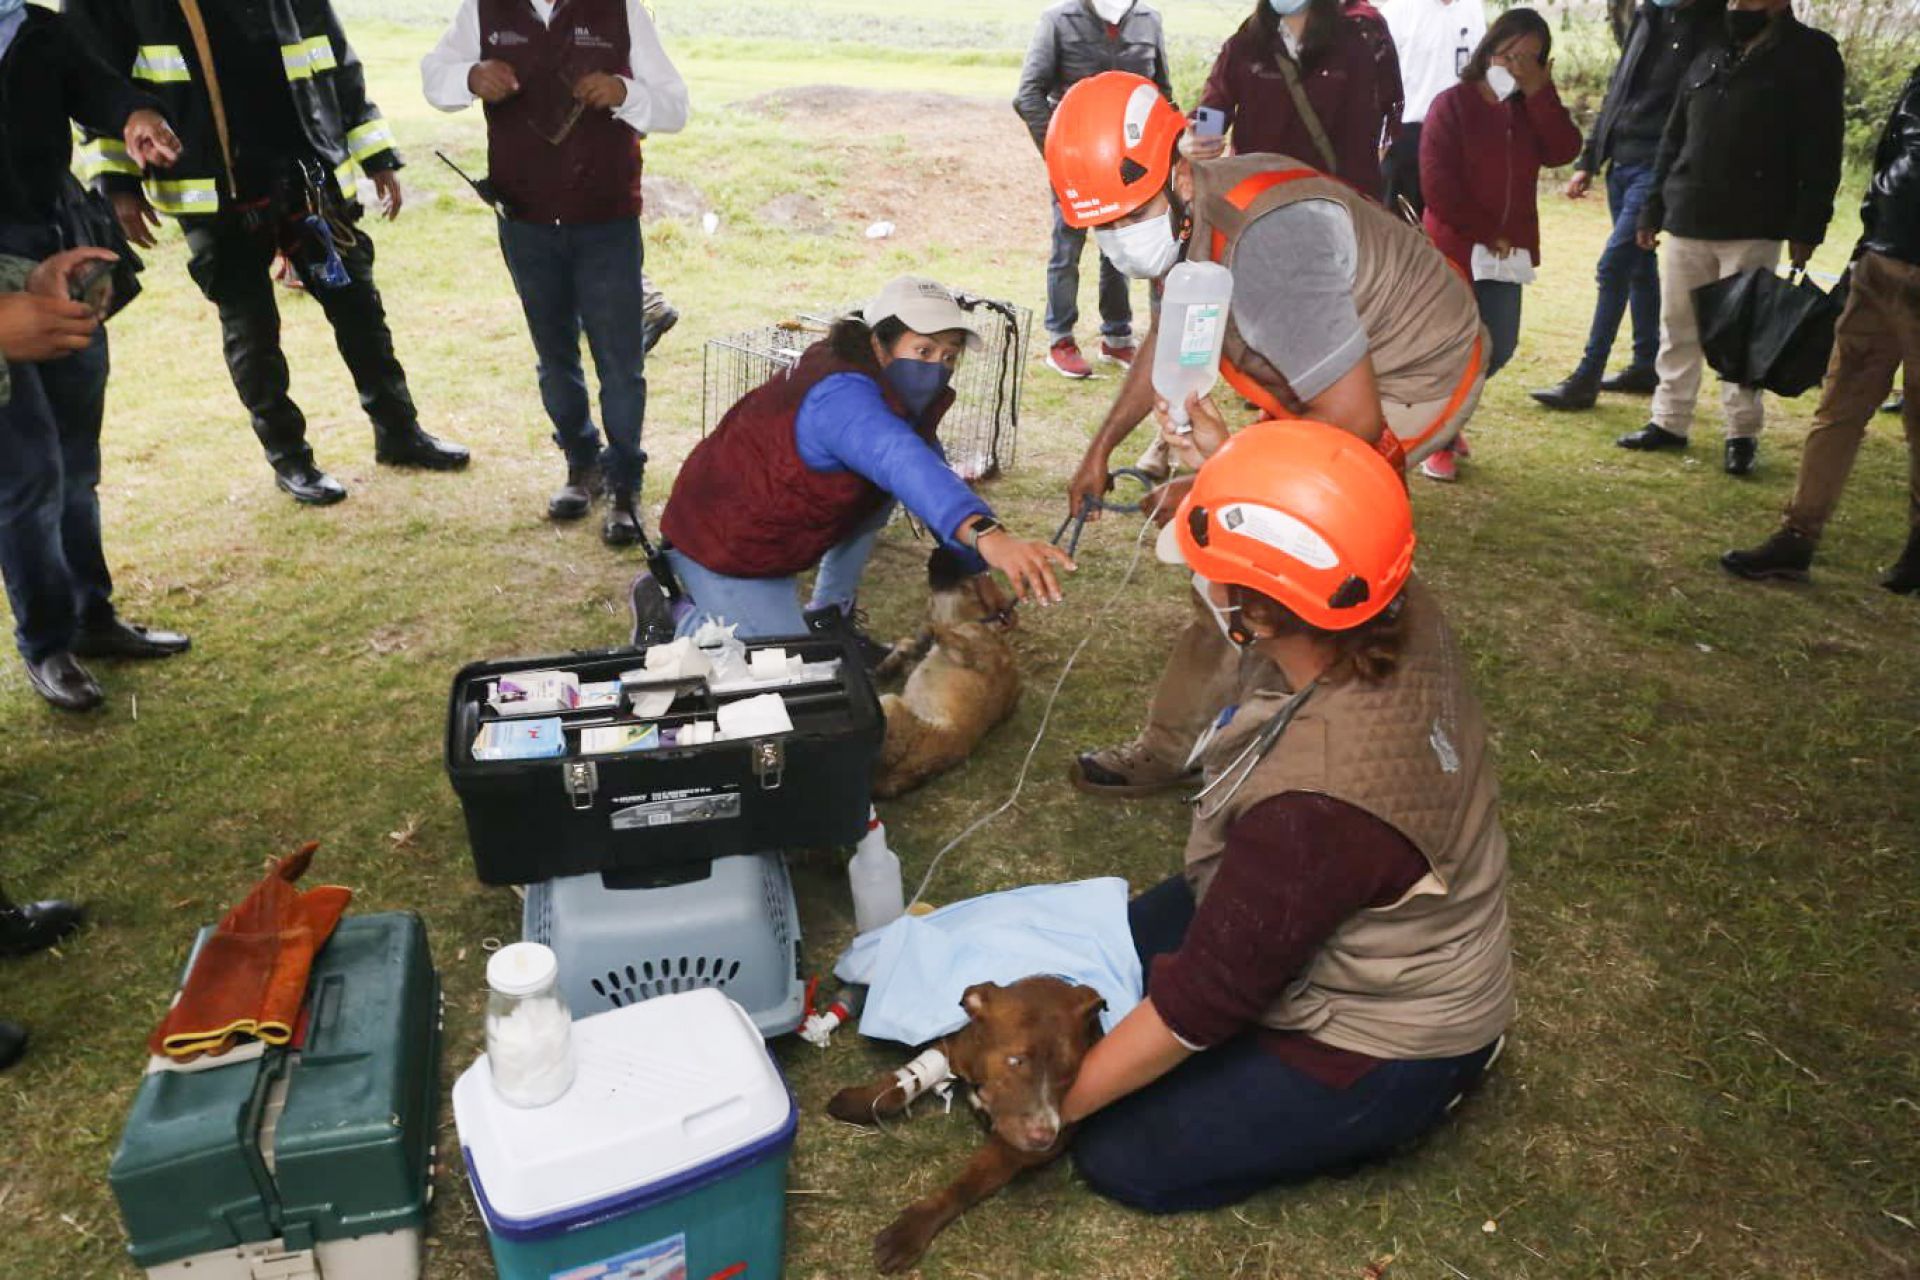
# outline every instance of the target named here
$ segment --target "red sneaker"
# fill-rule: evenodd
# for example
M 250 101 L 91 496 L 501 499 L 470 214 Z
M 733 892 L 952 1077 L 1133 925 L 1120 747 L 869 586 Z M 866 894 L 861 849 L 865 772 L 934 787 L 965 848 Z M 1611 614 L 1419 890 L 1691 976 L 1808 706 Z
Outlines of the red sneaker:
M 1455 454 L 1450 450 L 1442 450 L 1429 455 L 1420 465 L 1421 474 L 1432 480 L 1440 482 L 1452 482 L 1457 480 L 1458 474 Z
M 1458 432 L 1450 447 L 1455 456 L 1461 460 L 1471 459 L 1471 449 L 1464 429 Z
M 1046 365 L 1064 377 L 1075 380 L 1083 380 L 1092 377 L 1092 369 L 1082 354 L 1074 338 L 1070 335 L 1058 340 L 1052 344 L 1046 357 Z
M 1112 343 L 1102 339 L 1100 354 L 1103 359 L 1126 367 L 1131 365 L 1136 352 L 1136 347 L 1132 341 L 1128 340 L 1121 344 Z

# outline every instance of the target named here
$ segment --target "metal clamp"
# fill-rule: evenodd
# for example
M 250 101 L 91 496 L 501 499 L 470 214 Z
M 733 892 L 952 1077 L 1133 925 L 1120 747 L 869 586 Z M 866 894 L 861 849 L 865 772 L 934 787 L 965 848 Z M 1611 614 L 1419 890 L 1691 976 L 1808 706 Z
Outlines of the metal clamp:
M 1053 536 L 1052 545 L 1059 546 L 1071 526 L 1072 536 L 1067 546 L 1068 556 L 1076 556 L 1086 524 L 1096 510 L 1117 513 L 1140 513 L 1142 501 L 1161 481 L 1139 468 L 1127 467 L 1114 470 L 1109 475 L 1110 484 L 1125 478 L 1138 483 L 1142 490 L 1141 497 L 1131 502 L 1115 501 L 1103 495 L 1086 497 L 1078 513 L 1067 517 Z
M 570 798 L 572 807 L 575 811 L 587 811 L 592 809 L 598 784 L 597 765 L 594 761 L 568 761 L 563 766 L 563 784 Z
M 766 739 L 754 742 L 751 747 L 754 774 L 763 790 L 777 790 L 782 786 L 784 775 L 784 744 L 779 739 Z

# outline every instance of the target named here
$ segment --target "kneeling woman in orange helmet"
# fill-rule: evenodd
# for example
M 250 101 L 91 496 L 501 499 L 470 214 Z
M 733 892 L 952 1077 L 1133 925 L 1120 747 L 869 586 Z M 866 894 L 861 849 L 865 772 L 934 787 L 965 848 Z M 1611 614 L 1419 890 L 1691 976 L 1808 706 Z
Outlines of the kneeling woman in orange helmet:
M 1185 852 L 1185 872 L 1136 898 L 1129 919 L 1148 979 L 1146 1000 L 1089 1054 L 1063 1106 L 1063 1120 L 1080 1123 L 1073 1157 L 1096 1191 L 1145 1210 L 1167 1212 L 1222 1206 L 1274 1183 L 1341 1169 L 1390 1152 L 1439 1124 L 1490 1063 L 1514 1009 L 1506 902 L 1507 852 L 1481 711 L 1465 680 L 1466 664 L 1433 595 L 1410 571 L 1415 536 L 1401 476 L 1365 441 L 1316 421 L 1255 424 L 1230 440 L 1205 401 L 1193 404 L 1199 451 L 1212 453 L 1162 537 L 1162 558 L 1186 564 L 1222 630 L 1246 654 L 1236 694 L 1194 751 L 1203 773 Z

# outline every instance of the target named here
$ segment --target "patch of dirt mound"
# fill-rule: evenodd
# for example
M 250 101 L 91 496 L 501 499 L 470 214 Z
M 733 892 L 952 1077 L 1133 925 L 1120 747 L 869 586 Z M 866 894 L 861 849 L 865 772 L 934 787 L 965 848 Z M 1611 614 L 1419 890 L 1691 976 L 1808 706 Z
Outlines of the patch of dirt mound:
M 711 207 L 705 195 L 695 186 L 679 179 L 643 174 L 643 220 L 649 222 L 665 219 L 698 221 Z
M 777 91 L 734 104 L 737 108 L 780 119 L 791 132 L 844 159 L 845 177 L 836 200 L 836 222 L 860 227 L 883 220 L 896 224 L 895 236 L 878 244 L 915 243 L 967 246 L 1024 244 L 1043 254 L 1050 234 L 1049 194 L 1043 163 L 1023 123 L 1006 102 L 926 92 L 894 92 L 818 84 Z
M 806 234 L 829 234 L 835 227 L 819 200 L 811 195 L 800 192 L 790 192 L 777 197 L 761 206 L 757 213 L 758 218 L 769 226 L 784 230 Z

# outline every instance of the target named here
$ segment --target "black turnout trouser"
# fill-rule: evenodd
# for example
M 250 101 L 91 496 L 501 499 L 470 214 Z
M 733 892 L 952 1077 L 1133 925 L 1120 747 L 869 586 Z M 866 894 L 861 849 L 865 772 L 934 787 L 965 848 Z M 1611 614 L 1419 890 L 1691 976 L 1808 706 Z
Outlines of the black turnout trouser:
M 250 227 L 241 215 L 223 212 L 215 217 L 184 219 L 191 276 L 220 313 L 225 358 L 233 381 L 270 463 L 277 469 L 311 462 L 304 415 L 289 395 L 289 370 L 280 345 L 280 319 L 270 272 L 278 246 L 271 226 Z M 343 287 L 327 288 L 313 278 L 307 264 L 295 258 L 294 266 L 308 292 L 321 306 L 379 440 L 407 436 L 417 429 L 417 413 L 393 345 L 381 297 L 373 279 L 374 245 L 364 226 L 353 227 L 354 242 L 338 249 L 350 281 Z

